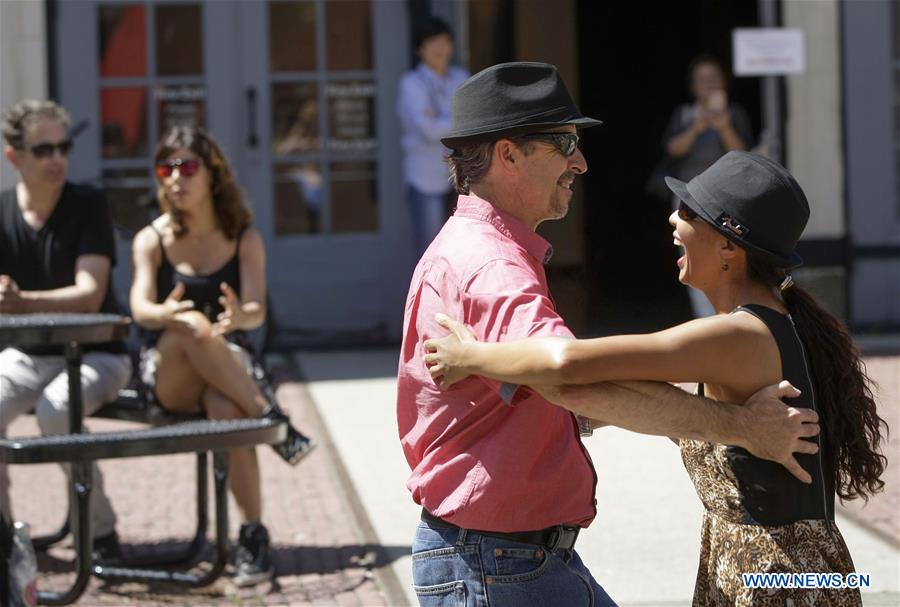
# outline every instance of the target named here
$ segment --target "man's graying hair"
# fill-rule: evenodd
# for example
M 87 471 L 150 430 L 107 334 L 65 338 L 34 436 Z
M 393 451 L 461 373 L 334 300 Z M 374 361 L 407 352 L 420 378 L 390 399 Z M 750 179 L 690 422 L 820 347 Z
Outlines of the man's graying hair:
M 2 114 L 2 133 L 7 144 L 15 149 L 23 150 L 25 131 L 30 124 L 41 119 L 47 119 L 59 121 L 67 128 L 70 123 L 70 115 L 63 107 L 53 101 L 45 100 L 35 100 L 31 99 L 18 102 Z
M 454 149 L 446 158 L 450 170 L 449 181 L 458 194 L 469 194 L 471 185 L 478 182 L 490 169 L 493 151 L 496 141 L 489 141 L 462 146 Z M 518 141 L 512 137 L 508 138 L 527 156 L 535 149 L 531 141 Z

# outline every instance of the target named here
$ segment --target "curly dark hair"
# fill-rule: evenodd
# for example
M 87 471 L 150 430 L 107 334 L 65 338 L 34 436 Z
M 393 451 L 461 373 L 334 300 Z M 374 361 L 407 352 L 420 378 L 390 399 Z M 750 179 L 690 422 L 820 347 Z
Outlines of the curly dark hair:
M 247 205 L 242 191 L 235 180 L 233 171 L 221 149 L 212 137 L 202 129 L 184 126 L 176 126 L 169 130 L 161 139 L 156 149 L 154 160 L 154 164 L 162 161 L 179 149 L 189 149 L 197 155 L 212 174 L 211 193 L 216 220 L 228 239 L 235 240 L 242 231 L 252 223 L 252 214 Z M 157 179 L 158 200 L 162 211 L 171 214 L 176 238 L 183 236 L 188 230 L 183 220 L 183 214 L 173 205 L 167 199 L 161 182 Z
M 878 415 L 871 387 L 873 383 L 868 377 L 859 353 L 842 322 L 820 306 L 812 296 L 797 285 L 782 290 L 782 296 L 807 352 L 815 389 L 823 419 L 823 432 L 830 447 L 824 454 L 834 474 L 836 492 L 843 499 L 867 498 L 883 489 L 885 483 L 881 479 L 888 459 L 881 453 L 881 446 L 889 431 L 887 423 Z M 748 277 L 756 282 L 775 288 L 785 279 L 786 271 L 748 252 Z M 884 425 L 884 437 L 880 428 Z

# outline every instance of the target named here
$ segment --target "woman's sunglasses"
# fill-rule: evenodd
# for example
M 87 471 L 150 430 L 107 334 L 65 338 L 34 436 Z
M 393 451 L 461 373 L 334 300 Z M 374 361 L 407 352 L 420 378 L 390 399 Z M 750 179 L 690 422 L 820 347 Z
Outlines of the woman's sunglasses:
M 158 178 L 162 179 L 170 177 L 175 169 L 178 168 L 180 176 L 191 177 L 197 173 L 200 167 L 200 161 L 197 159 L 175 159 L 173 160 L 157 163 L 155 170 Z
M 678 215 L 682 220 L 687 221 L 692 221 L 697 217 L 697 213 L 689 207 L 681 200 L 678 207 Z
M 563 156 L 568 157 L 572 156 L 577 149 L 579 140 L 578 134 L 574 133 L 552 133 L 540 132 L 538 133 L 530 133 L 516 136 L 511 139 L 523 139 L 539 141 L 553 145 Z
M 74 145 L 72 141 L 68 139 L 57 143 L 43 142 L 30 147 L 29 150 L 36 158 L 47 158 L 52 156 L 57 149 L 62 157 L 67 157 Z

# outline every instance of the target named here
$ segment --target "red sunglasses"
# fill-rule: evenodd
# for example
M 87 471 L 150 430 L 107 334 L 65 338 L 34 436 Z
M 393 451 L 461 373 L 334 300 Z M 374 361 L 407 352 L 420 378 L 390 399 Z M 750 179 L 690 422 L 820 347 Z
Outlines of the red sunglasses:
M 155 168 L 157 177 L 161 179 L 170 177 L 175 169 L 178 168 L 180 176 L 191 177 L 197 173 L 200 167 L 200 163 L 199 159 L 179 159 L 181 158 L 157 163 Z

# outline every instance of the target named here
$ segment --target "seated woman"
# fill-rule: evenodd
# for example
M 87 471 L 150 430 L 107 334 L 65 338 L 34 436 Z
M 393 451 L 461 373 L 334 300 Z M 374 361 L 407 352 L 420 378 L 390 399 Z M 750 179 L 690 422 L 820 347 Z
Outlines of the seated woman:
M 146 331 L 140 359 L 141 379 L 148 388 L 149 397 L 167 410 L 181 412 L 202 412 L 211 419 L 259 417 L 287 419 L 275 403 L 271 388 L 258 386 L 250 346 L 244 332 L 261 326 L 266 316 L 265 251 L 260 233 L 250 225 L 252 218 L 229 165 L 218 145 L 202 130 L 176 126 L 163 137 L 155 153 L 156 176 L 162 215 L 136 235 L 133 245 L 134 278 L 130 295 L 133 319 Z M 254 447 L 230 452 L 231 488 L 243 519 L 236 556 L 236 583 L 247 586 L 272 577 L 274 571 L 269 552 L 269 535 L 261 519 L 260 471 Z M 311 441 L 289 425 L 287 441 L 272 447 L 286 461 L 295 465 L 312 447 Z
M 680 280 L 703 291 L 716 310 L 717 316 L 695 320 L 655 334 L 616 336 L 591 340 L 531 339 L 501 343 L 476 343 L 467 327 L 442 315 L 437 322 L 452 332 L 446 337 L 424 342 L 431 373 L 444 389 L 471 374 L 535 387 L 549 399 L 587 417 L 600 409 L 587 383 L 636 380 L 700 383 L 700 391 L 711 399 L 740 403 L 763 386 L 787 380 L 802 392 L 791 406 L 816 409 L 822 429 L 816 451 L 796 456 L 810 483 L 801 482 L 780 465 L 756 458 L 741 448 L 681 439 L 682 458 L 705 509 L 693 605 L 861 605 L 858 590 L 744 588 L 742 573 L 852 573 L 854 563 L 834 521 L 834 493 L 843 499 L 864 498 L 882 489 L 886 458 L 879 452 L 884 422 L 879 416 L 859 356 L 842 324 L 793 283 L 788 270 L 801 262 L 794 248 L 809 218 L 809 205 L 799 185 L 785 169 L 765 157 L 733 150 L 687 184 L 671 177 L 666 181 L 682 203 L 670 217 L 675 244 L 685 250 L 678 262 Z

